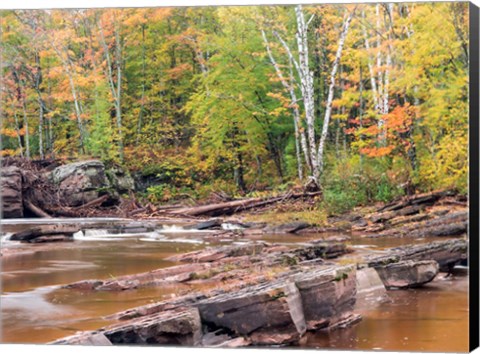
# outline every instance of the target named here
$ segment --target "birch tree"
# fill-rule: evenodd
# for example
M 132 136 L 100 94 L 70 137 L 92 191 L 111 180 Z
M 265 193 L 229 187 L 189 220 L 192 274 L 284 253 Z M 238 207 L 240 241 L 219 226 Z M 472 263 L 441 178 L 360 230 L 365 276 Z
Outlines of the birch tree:
M 261 29 L 262 36 L 270 61 L 274 68 L 277 76 L 285 89 L 290 94 L 290 105 L 292 110 L 295 135 L 295 141 L 297 165 L 298 176 L 300 180 L 303 180 L 303 173 L 302 160 L 301 156 L 302 152 L 310 174 L 313 172 L 312 165 L 307 145 L 305 133 L 303 129 L 301 129 L 302 125 L 301 121 L 300 112 L 298 106 L 298 100 L 295 91 L 294 84 L 293 67 L 292 69 L 293 64 L 291 59 L 289 59 L 289 82 L 284 76 L 280 67 L 275 59 L 271 50 L 270 45 L 266 36 L 264 29 Z
M 311 165 L 311 174 L 309 177 L 318 188 L 320 187 L 320 177 L 323 169 L 324 161 L 324 151 L 332 110 L 332 105 L 335 87 L 335 78 L 342 54 L 343 48 L 350 24 L 355 12 L 356 8 L 345 16 L 337 46 L 337 50 L 330 74 L 328 94 L 323 122 L 323 127 L 320 134 L 320 139 L 318 143 L 315 128 L 316 119 L 315 114 L 315 96 L 313 78 L 313 72 L 310 67 L 309 62 L 308 33 L 308 28 L 314 17 L 313 14 L 306 22 L 302 7 L 298 5 L 295 10 L 297 24 L 296 41 L 298 52 L 298 57 L 295 57 L 290 47 L 278 32 L 274 31 L 274 34 L 286 51 L 290 61 L 293 63 L 300 81 L 300 90 L 302 94 L 302 98 L 307 129 L 306 140 L 308 140 L 308 148 L 303 148 Z
M 318 176 L 316 175 L 313 177 L 318 181 L 320 175 L 323 171 L 324 165 L 324 151 L 328 130 L 328 126 L 331 118 L 332 110 L 332 104 L 334 96 L 335 84 L 335 79 L 336 75 L 339 65 L 346 37 L 349 29 L 350 23 L 354 15 L 356 8 L 356 6 L 353 11 L 346 16 L 344 20 L 343 26 L 338 42 L 337 50 L 330 75 L 330 82 L 328 90 L 328 96 L 326 104 L 325 116 L 323 122 L 323 126 L 322 130 L 319 144 L 318 149 Z

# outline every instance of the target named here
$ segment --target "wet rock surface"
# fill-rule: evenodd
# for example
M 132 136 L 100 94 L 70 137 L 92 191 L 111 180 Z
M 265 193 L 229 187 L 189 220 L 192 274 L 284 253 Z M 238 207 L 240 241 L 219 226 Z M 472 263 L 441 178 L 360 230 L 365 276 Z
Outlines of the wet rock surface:
M 310 330 L 315 330 L 331 326 L 352 314 L 356 299 L 356 272 L 354 267 L 338 267 L 330 269 L 312 271 L 299 275 L 295 280 L 295 284 L 300 291 L 307 328 Z
M 216 327 L 224 328 L 238 335 L 248 335 L 253 343 L 261 345 L 272 344 L 284 344 L 298 341 L 305 332 L 306 328 L 300 293 L 294 284 L 290 282 L 281 281 L 262 285 L 245 288 L 238 292 L 231 294 L 222 294 L 202 301 L 197 305 L 202 319 L 206 323 L 212 324 Z
M 451 239 L 453 240 L 437 241 L 431 243 L 416 245 L 411 245 L 393 248 L 388 251 L 386 255 L 378 256 L 373 256 L 367 257 L 366 262 L 368 266 L 376 268 L 401 261 L 413 260 L 417 261 L 426 260 L 435 260 L 439 265 L 441 271 L 449 271 L 456 264 L 467 258 L 468 244 L 467 240 L 463 239 Z
M 198 312 L 195 308 L 187 308 L 157 313 L 152 315 L 143 317 L 139 320 L 123 322 L 124 323 L 103 328 L 97 331 L 80 333 L 51 343 L 52 344 L 85 344 L 102 345 L 102 343 L 121 344 L 136 344 L 143 345 L 147 344 L 170 345 L 197 346 L 201 344 L 202 335 L 200 318 Z
M 408 261 L 403 261 L 386 265 L 387 266 L 378 266 L 375 268 L 387 289 L 396 288 L 402 289 L 403 288 L 411 288 L 418 287 L 433 280 L 439 271 L 439 266 L 437 262 L 432 260 L 430 261 L 414 261 L 410 260 Z

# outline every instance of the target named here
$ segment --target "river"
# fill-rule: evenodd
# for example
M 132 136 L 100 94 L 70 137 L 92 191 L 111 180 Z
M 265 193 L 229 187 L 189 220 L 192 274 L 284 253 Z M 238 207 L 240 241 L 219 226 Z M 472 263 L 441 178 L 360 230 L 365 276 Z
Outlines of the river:
M 156 233 L 113 235 L 107 235 L 101 228 L 125 221 L 118 219 L 53 220 L 48 223 L 98 223 L 99 231 L 77 235 L 74 242 L 39 244 L 23 244 L 7 240 L 8 233 L 22 230 L 42 221 L 25 219 L 16 221 L 2 220 L 2 249 L 12 253 L 1 259 L 2 272 L 1 315 L 1 343 L 44 343 L 73 334 L 77 331 L 95 329 L 113 323 L 103 317 L 126 309 L 186 294 L 196 288 L 185 284 L 159 288 L 150 288 L 117 292 L 80 292 L 76 290 L 60 289 L 61 285 L 85 279 L 106 279 L 171 266 L 177 264 L 164 260 L 169 256 L 221 244 L 249 242 L 250 239 L 213 237 L 209 232 L 186 232 L 177 226 L 158 224 Z M 419 289 L 389 291 L 385 294 L 370 293 L 358 297 L 356 312 L 362 314 L 363 320 L 351 328 L 329 332 L 309 333 L 301 342 L 302 347 L 318 348 L 402 351 L 422 351 L 461 352 L 468 351 L 468 276 L 459 273 L 447 278 L 442 273 L 432 282 Z M 350 235 L 349 244 L 358 251 L 348 257 L 362 252 L 380 251 L 384 248 L 410 243 L 428 242 L 434 239 L 417 239 L 399 238 L 365 239 Z M 306 235 L 263 235 L 254 238 L 294 246 L 326 235 L 310 234 Z

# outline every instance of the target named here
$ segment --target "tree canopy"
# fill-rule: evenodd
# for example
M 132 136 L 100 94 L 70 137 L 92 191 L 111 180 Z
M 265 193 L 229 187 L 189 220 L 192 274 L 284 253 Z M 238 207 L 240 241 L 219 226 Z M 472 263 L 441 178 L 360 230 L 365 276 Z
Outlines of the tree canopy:
M 37 158 L 97 158 L 122 164 L 132 171 L 163 173 L 167 185 L 199 191 L 207 186 L 242 193 L 312 180 L 324 189 L 326 203 L 352 190 L 356 191 L 354 203 L 389 199 L 408 185 L 418 189 L 455 188 L 463 192 L 467 190 L 468 142 L 468 4 L 461 2 L 438 3 L 389 3 L 346 5 L 269 6 L 1 11 L 2 141 L 1 154 Z

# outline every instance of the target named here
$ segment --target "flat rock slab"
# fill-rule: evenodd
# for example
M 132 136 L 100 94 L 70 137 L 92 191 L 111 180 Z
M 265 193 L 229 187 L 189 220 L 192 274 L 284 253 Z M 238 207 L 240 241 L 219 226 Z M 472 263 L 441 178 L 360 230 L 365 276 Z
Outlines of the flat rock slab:
M 354 266 L 346 266 L 344 267 L 333 267 L 325 269 L 314 270 L 295 276 L 295 284 L 301 295 L 303 310 L 306 323 L 308 330 L 315 330 L 332 326 L 343 318 L 353 310 L 356 299 L 356 270 Z
M 202 301 L 197 304 L 202 321 L 218 328 L 222 328 L 241 336 L 248 336 L 252 343 L 257 345 L 272 344 L 272 340 L 277 344 L 292 343 L 298 341 L 305 332 L 306 328 L 300 293 L 294 283 L 283 281 L 274 282 L 245 288 L 237 292 L 218 295 Z
M 405 288 L 411 288 L 418 287 L 433 280 L 439 271 L 439 266 L 437 262 L 433 260 L 429 261 L 414 261 L 410 260 L 386 265 L 387 266 L 380 266 L 375 268 L 387 289 L 398 288 L 400 289 Z
M 45 237 L 50 237 L 60 235 L 62 235 L 67 238 L 72 238 L 74 233 L 78 232 L 81 228 L 81 226 L 76 226 L 57 224 L 50 225 L 44 225 L 27 229 L 23 231 L 15 233 L 9 239 L 13 241 L 18 241 L 35 242 L 35 239 L 43 237 L 45 243 Z
M 467 258 L 468 244 L 467 240 L 463 239 L 451 239 L 453 240 L 437 241 L 430 243 L 411 246 L 405 246 L 389 249 L 386 255 L 372 257 L 368 257 L 366 261 L 369 267 L 373 267 L 375 268 L 402 261 L 411 260 L 419 261 L 422 260 L 435 260 L 439 265 L 441 270 L 447 270 L 453 267 L 453 265 Z
M 189 264 L 185 264 L 138 274 L 128 275 L 118 277 L 112 280 L 85 280 L 65 285 L 64 288 L 84 290 L 109 291 L 119 291 L 159 285 L 167 283 L 182 281 L 188 280 L 191 274 L 200 272 L 211 267 L 209 263 L 191 263 Z
M 125 323 L 119 326 L 110 327 L 105 329 L 104 334 L 114 344 L 148 344 L 171 345 L 197 346 L 201 344 L 201 339 L 202 335 L 200 318 L 197 309 L 193 308 L 189 308 L 182 311 L 178 311 L 162 312 Z
M 167 260 L 177 262 L 197 263 L 218 261 L 222 259 L 230 257 L 250 256 L 259 255 L 265 248 L 265 243 L 250 243 L 250 244 L 208 248 L 204 250 L 190 252 L 188 253 L 177 255 L 167 258 Z
M 201 344 L 202 335 L 200 318 L 197 309 L 193 308 L 186 309 L 178 309 L 171 311 L 160 312 L 152 315 L 143 317 L 125 322 L 119 325 L 115 325 L 91 332 L 84 332 L 54 342 L 51 344 L 83 344 L 104 345 L 108 342 L 112 344 L 167 345 L 197 346 Z
M 300 222 L 294 222 L 283 224 L 282 224 L 275 226 L 271 226 L 264 229 L 265 234 L 266 233 L 295 233 L 298 231 L 311 227 L 312 226 L 308 223 L 299 221 Z

